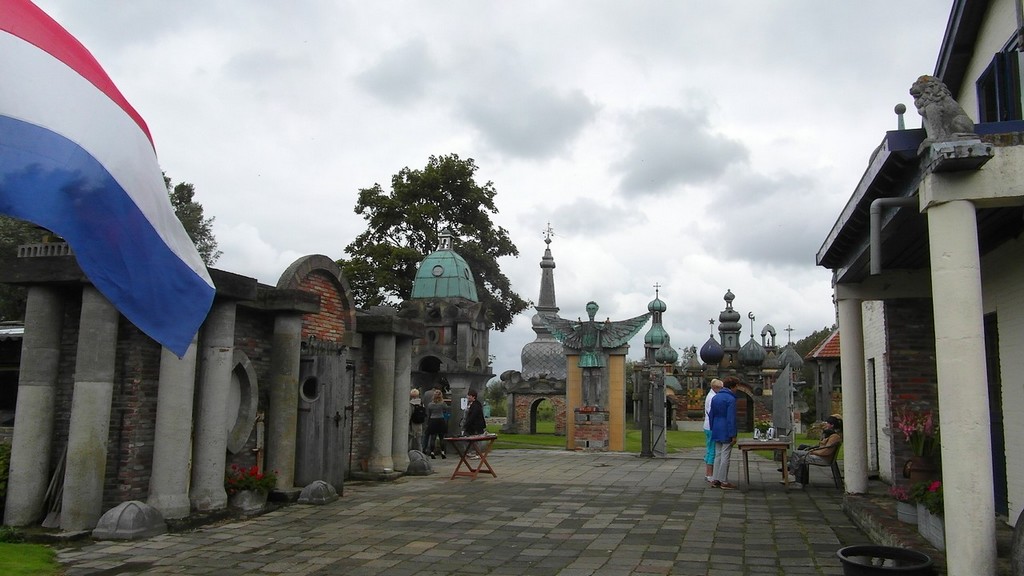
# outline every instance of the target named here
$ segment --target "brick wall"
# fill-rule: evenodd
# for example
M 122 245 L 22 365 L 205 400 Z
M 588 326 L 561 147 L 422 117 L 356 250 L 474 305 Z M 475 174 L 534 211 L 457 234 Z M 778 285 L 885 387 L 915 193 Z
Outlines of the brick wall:
M 119 322 L 103 496 L 103 511 L 127 500 L 147 500 L 154 443 L 161 347 L 122 317 Z M 55 468 L 62 457 L 67 441 L 74 387 L 74 378 L 81 307 L 80 295 L 69 291 L 65 306 L 59 374 L 57 379 L 55 428 L 51 466 Z M 252 362 L 260 389 L 259 409 L 265 411 L 268 399 L 266 385 L 269 381 L 270 357 L 269 342 L 273 327 L 273 317 L 240 307 L 236 319 L 236 348 L 245 353 Z M 246 449 L 229 456 L 228 462 L 248 466 L 255 464 L 255 434 L 251 434 Z
M 903 407 L 919 411 L 931 410 L 938 419 L 937 375 L 935 360 L 933 307 L 930 299 L 898 299 L 885 301 L 884 320 L 887 331 L 887 350 L 886 354 L 888 374 L 885 375 L 886 397 L 892 410 L 888 417 L 888 422 L 880 421 L 879 425 L 893 429 L 892 418 Z M 910 447 L 901 434 L 893 433 L 890 440 L 892 445 L 890 467 L 894 472 L 894 482 L 905 483 L 901 473 L 904 463 L 913 455 Z
M 353 403 L 351 449 L 352 470 L 364 470 L 363 462 L 370 457 L 373 435 L 372 428 L 373 420 L 372 393 L 373 371 L 374 337 L 364 337 L 362 348 L 357 352 L 355 378 L 353 385 Z
M 161 347 L 122 317 L 119 322 L 114 381 L 103 502 L 103 511 L 127 500 L 147 500 L 153 454 Z
M 574 435 L 575 449 L 580 450 L 587 450 L 606 451 L 609 447 L 609 413 L 605 411 L 582 412 L 577 408 L 574 412 L 575 424 Z
M 535 405 L 541 401 L 546 400 L 552 403 L 555 417 L 555 435 L 563 435 L 567 434 L 566 417 L 566 400 L 564 395 L 560 394 L 552 395 L 516 393 L 514 407 L 516 428 L 515 433 L 528 434 L 531 429 L 531 417 Z
M 260 312 L 249 308 L 239 307 L 236 312 L 235 335 L 235 348 L 247 356 L 256 375 L 258 391 L 258 412 L 265 416 L 269 402 L 269 387 L 271 379 L 271 350 L 270 345 L 273 333 L 274 319 L 273 315 Z M 237 454 L 227 453 L 226 466 L 234 465 L 250 467 L 257 463 L 255 428 L 251 433 L 244 447 Z
M 300 289 L 318 294 L 320 298 L 320 312 L 316 314 L 307 314 L 303 316 L 302 336 L 304 340 L 310 336 L 329 342 L 341 342 L 346 332 L 345 320 L 348 316 L 348 306 L 337 280 L 322 270 L 315 270 L 300 280 Z

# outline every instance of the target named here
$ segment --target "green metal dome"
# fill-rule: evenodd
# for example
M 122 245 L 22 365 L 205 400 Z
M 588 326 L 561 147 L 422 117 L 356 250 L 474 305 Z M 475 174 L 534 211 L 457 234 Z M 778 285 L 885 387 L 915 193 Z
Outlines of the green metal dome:
M 668 337 L 667 333 L 661 324 L 653 324 L 646 334 L 645 337 L 645 345 L 651 347 L 657 348 L 662 346 L 666 342 Z
M 416 274 L 410 298 L 445 298 L 460 297 L 475 302 L 479 301 L 472 273 L 466 261 L 458 254 L 452 250 L 452 234 L 446 230 L 440 234 L 438 249 L 429 255 L 421 262 Z

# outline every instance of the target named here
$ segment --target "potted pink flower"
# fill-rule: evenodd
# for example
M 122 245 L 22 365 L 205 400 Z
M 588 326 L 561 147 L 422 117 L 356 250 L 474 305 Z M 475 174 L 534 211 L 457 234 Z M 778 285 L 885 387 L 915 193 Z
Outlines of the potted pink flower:
M 905 464 L 903 470 L 903 476 L 915 482 L 932 480 L 936 477 L 938 470 L 934 460 L 939 444 L 939 433 L 938 424 L 932 411 L 916 411 L 905 408 L 895 413 L 893 420 L 894 428 L 900 432 L 910 447 L 913 455 Z
M 915 503 L 912 502 L 910 490 L 906 486 L 898 485 L 894 485 L 889 488 L 889 493 L 897 502 L 897 518 L 902 522 L 914 524 L 918 522 L 917 508 Z

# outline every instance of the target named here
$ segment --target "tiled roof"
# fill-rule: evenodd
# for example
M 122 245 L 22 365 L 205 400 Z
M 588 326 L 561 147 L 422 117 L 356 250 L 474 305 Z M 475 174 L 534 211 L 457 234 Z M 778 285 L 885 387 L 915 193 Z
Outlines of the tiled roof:
M 817 346 L 804 357 L 808 360 L 829 359 L 840 359 L 840 334 L 837 328 Z

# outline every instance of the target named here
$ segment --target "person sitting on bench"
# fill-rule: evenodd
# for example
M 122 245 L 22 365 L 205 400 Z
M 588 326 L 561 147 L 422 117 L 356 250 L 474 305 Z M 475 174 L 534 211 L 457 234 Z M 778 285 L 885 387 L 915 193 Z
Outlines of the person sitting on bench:
M 801 445 L 791 453 L 788 465 L 790 473 L 802 483 L 806 483 L 806 478 L 802 477 L 801 473 L 805 468 L 808 462 L 825 465 L 829 465 L 834 453 L 842 442 L 842 419 L 832 414 L 824 422 L 821 440 L 817 446 Z

